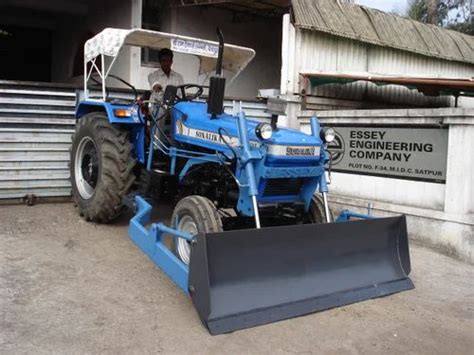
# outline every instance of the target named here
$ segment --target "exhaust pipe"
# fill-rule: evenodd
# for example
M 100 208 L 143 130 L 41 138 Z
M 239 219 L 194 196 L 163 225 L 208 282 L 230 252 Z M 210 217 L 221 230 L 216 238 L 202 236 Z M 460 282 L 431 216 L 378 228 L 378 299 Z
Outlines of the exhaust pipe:
M 216 75 L 211 77 L 209 85 L 208 108 L 207 112 L 210 114 L 212 119 L 218 118 L 215 116 L 222 114 L 224 110 L 223 108 L 224 104 L 225 89 L 226 79 L 222 75 L 223 60 L 224 48 L 224 38 L 221 30 L 218 26 L 216 30 L 219 42 L 219 46 L 218 55 L 216 66 Z
M 224 51 L 224 38 L 222 30 L 218 26 L 216 30 L 217 34 L 219 43 L 219 48 L 217 61 L 216 68 L 216 75 L 221 77 L 222 73 L 223 53 Z

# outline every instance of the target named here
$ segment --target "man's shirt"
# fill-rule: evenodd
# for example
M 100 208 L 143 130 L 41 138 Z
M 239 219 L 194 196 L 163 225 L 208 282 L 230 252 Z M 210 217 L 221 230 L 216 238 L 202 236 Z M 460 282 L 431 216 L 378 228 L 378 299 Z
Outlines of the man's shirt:
M 157 69 L 148 75 L 148 80 L 150 85 L 150 89 L 153 93 L 153 87 L 158 84 L 162 87 L 161 93 L 163 93 L 167 85 L 171 85 L 176 86 L 183 85 L 184 83 L 182 75 L 172 70 L 171 69 L 169 77 L 166 75 L 161 68 Z

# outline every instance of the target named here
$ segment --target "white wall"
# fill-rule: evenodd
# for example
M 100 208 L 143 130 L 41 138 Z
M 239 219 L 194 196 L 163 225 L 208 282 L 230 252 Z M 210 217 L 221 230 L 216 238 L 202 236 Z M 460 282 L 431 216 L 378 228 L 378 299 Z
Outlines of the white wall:
M 469 123 L 450 126 L 449 137 L 449 145 L 448 149 L 450 153 L 448 156 L 447 178 L 450 182 L 447 187 L 445 198 L 445 210 L 450 213 L 457 214 L 468 213 L 474 215 L 474 119 Z
M 59 82 L 73 82 L 82 83 L 82 76 L 72 77 L 74 63 L 77 51 L 84 52 L 80 47 L 86 35 L 90 32 L 96 34 L 107 27 L 130 28 L 133 26 L 133 14 L 134 8 L 141 8 L 141 0 L 103 0 L 90 3 L 87 16 L 83 18 L 66 18 L 58 23 L 58 27 L 54 34 L 53 61 L 52 80 Z M 124 47 L 114 66 L 111 73 L 119 76 L 126 80 L 130 80 L 131 64 L 131 53 L 130 48 Z M 107 81 L 113 86 L 120 86 L 118 81 L 113 80 Z M 138 27 L 142 23 L 138 23 Z
M 200 6 L 173 9 L 163 17 L 162 31 L 211 40 L 216 40 L 216 26 L 220 26 L 223 31 L 226 43 L 249 47 L 255 49 L 257 53 L 255 58 L 233 83 L 229 86 L 226 95 L 250 98 L 255 97 L 259 88 L 278 88 L 280 83 L 281 54 L 281 20 L 260 19 L 247 22 L 237 23 L 232 23 L 232 13 L 228 11 Z M 198 60 L 192 56 L 175 54 L 175 61 L 173 69 L 183 74 L 185 82 L 195 82 L 197 75 Z M 138 87 L 145 89 L 149 87 L 146 78 L 152 68 L 141 67 L 138 75 L 134 75 Z

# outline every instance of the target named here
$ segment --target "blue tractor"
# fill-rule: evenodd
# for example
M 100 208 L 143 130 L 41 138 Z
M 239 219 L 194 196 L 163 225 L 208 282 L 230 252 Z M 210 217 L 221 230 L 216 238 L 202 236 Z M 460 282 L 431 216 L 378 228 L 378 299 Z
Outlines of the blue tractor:
M 134 209 L 135 215 L 130 221 L 129 236 L 137 246 L 191 298 L 202 321 L 212 334 L 219 334 L 414 288 L 409 278 L 410 264 L 405 216 L 378 219 L 345 211 L 334 221 L 327 200 L 326 168 L 330 159 L 326 145 L 335 137 L 332 128 L 322 128 L 315 117 L 311 119 L 311 134 L 279 126 L 276 118 L 282 113 L 281 102 L 270 100 L 269 109 L 273 117 L 270 123 L 258 121 L 246 116 L 241 107 L 228 114 L 223 109 L 226 78 L 241 71 L 255 54 L 251 49 L 224 44 L 222 34 L 218 30 L 219 43 L 146 30 L 106 29 L 85 44 L 84 99 L 77 105 L 77 122 L 71 152 L 71 178 L 74 198 L 80 215 L 89 221 L 108 223 L 118 216 L 126 205 Z M 151 107 L 135 94 L 134 100 L 109 97 L 105 81 L 120 50 L 125 45 L 169 49 L 199 58 L 200 73 L 213 72 L 206 86 L 194 84 L 166 87 L 161 102 Z M 152 206 L 169 201 L 175 206 L 169 224 L 151 222 Z M 97 71 L 102 80 L 98 98 L 86 88 L 92 71 Z M 207 101 L 200 96 L 208 89 Z

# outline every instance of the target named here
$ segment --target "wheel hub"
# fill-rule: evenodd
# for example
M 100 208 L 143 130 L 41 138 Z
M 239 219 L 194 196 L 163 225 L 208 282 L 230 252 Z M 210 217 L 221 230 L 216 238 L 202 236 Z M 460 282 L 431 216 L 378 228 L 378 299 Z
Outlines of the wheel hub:
M 188 233 L 194 236 L 198 233 L 198 229 L 196 224 L 194 220 L 191 216 L 186 215 L 182 216 L 178 223 L 177 228 L 180 231 Z M 190 260 L 190 242 L 182 238 L 178 238 L 177 243 L 177 252 L 181 260 L 187 265 L 189 264 Z
M 98 180 L 99 171 L 98 160 L 98 154 L 96 145 L 90 137 L 84 137 L 80 142 L 77 149 L 77 153 L 75 157 L 75 180 L 78 191 L 80 195 L 83 199 L 87 199 L 91 198 L 95 190 Z

